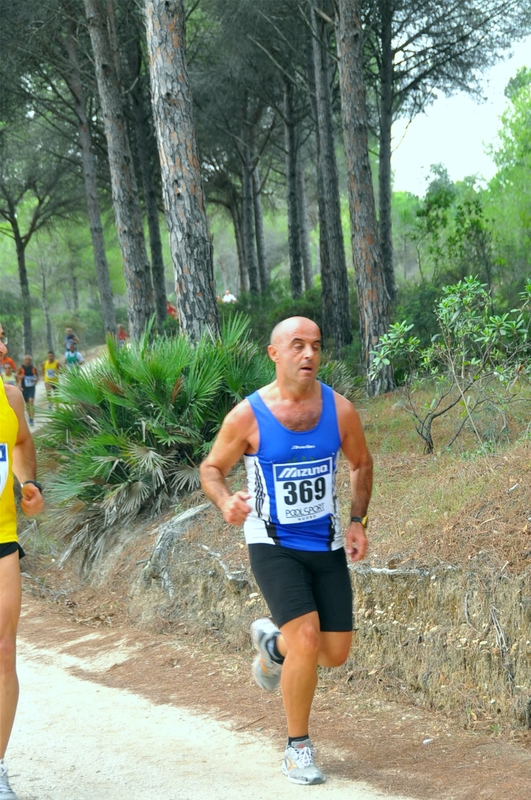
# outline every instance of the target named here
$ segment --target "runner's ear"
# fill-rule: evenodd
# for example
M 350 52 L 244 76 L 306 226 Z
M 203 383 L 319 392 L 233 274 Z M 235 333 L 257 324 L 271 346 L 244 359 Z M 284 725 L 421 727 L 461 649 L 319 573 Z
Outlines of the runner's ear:
M 278 349 L 275 345 L 269 344 L 267 350 L 268 354 L 271 360 L 276 363 L 278 360 Z

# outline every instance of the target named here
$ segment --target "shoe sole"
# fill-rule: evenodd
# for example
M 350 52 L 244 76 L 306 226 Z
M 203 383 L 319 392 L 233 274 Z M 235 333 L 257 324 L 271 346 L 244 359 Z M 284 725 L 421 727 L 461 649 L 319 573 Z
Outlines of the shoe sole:
M 289 781 L 295 784 L 300 785 L 316 785 L 323 784 L 326 780 L 326 776 L 323 776 L 310 781 L 299 778 L 292 777 L 289 770 L 287 770 L 283 763 L 282 767 L 282 771 Z
M 250 631 L 252 643 L 258 654 L 255 658 L 252 665 L 252 675 L 255 682 L 263 691 L 272 692 L 277 688 L 280 682 L 280 669 L 278 675 L 274 673 L 270 673 L 273 677 L 272 683 L 263 683 L 260 678 L 265 675 L 262 663 L 264 659 L 264 654 L 260 644 L 261 639 L 260 634 L 263 628 L 259 623 L 266 621 L 270 624 L 272 629 L 278 630 L 272 621 L 268 618 L 261 618 L 252 623 Z
M 272 692 L 278 687 L 281 677 L 281 670 L 277 674 L 273 673 L 265 673 L 262 664 L 263 657 L 259 654 L 254 658 L 252 666 L 252 675 L 255 682 L 263 691 Z M 272 676 L 272 682 L 262 682 L 259 678 L 268 674 Z
M 251 625 L 250 631 L 252 643 L 257 652 L 262 653 L 260 646 L 259 640 L 259 636 L 261 629 L 258 625 L 263 619 L 268 621 L 275 630 L 279 630 L 269 618 L 262 618 L 254 621 Z

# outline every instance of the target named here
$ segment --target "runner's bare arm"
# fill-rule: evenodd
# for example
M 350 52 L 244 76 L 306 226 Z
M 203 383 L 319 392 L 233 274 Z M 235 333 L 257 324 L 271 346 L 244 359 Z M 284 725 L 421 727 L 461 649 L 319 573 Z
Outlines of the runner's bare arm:
M 25 418 L 23 397 L 19 389 L 13 386 L 5 385 L 6 394 L 9 404 L 16 414 L 18 421 L 18 431 L 17 440 L 13 452 L 13 471 L 21 484 L 28 480 L 36 480 L 36 455 L 33 440 Z M 40 490 L 32 484 L 27 484 L 21 488 L 22 494 L 21 506 L 25 515 L 32 516 L 40 512 L 43 507 L 43 500 Z
M 373 469 L 373 461 L 367 445 L 359 416 L 351 403 L 343 397 L 336 394 L 336 404 L 341 440 L 341 449 L 349 462 L 350 470 L 351 502 L 351 516 L 362 517 L 366 515 L 372 491 Z M 346 552 L 352 561 L 359 561 L 365 557 L 368 546 L 368 542 L 364 526 L 358 522 L 351 522 L 345 534 Z
M 222 511 L 225 521 L 234 525 L 242 525 L 251 509 L 247 502 L 250 496 L 248 493 L 241 491 L 231 494 L 226 482 L 226 478 L 232 468 L 239 460 L 250 446 L 249 438 L 255 424 L 255 417 L 249 404 L 245 399 L 229 413 L 223 423 L 210 453 L 201 465 L 200 472 L 202 487 L 204 492 L 218 507 Z

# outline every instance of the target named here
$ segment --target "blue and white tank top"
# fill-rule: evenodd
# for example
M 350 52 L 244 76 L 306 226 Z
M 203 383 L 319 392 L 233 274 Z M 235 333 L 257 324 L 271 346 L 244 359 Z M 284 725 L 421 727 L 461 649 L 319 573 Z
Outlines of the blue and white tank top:
M 322 411 L 318 424 L 310 431 L 290 431 L 278 421 L 257 392 L 247 398 L 255 415 L 259 431 L 259 446 L 256 453 L 244 455 L 251 509 L 244 525 L 244 533 L 247 544 L 263 543 L 283 546 L 295 550 L 318 551 L 336 550 L 343 546 L 335 484 L 338 452 L 341 444 L 333 390 L 322 382 Z

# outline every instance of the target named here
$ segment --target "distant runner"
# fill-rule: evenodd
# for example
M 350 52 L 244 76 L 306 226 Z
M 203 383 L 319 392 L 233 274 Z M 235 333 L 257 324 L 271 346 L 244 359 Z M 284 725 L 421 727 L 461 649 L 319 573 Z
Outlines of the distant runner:
M 68 369 L 75 368 L 80 366 L 84 363 L 84 359 L 81 353 L 77 350 L 77 346 L 75 342 L 71 341 L 68 346 L 68 348 L 65 353 L 65 365 Z
M 119 348 L 122 348 L 125 344 L 127 340 L 128 336 L 127 332 L 122 324 L 118 324 L 117 329 L 117 339 Z
M 70 326 L 65 329 L 65 333 L 64 344 L 65 350 L 68 350 L 71 342 L 75 342 L 76 346 L 79 344 L 79 339 Z
M 229 289 L 226 289 L 225 293 L 221 299 L 221 302 L 226 303 L 235 303 L 237 302 L 237 298 L 231 293 Z
M 30 426 L 34 427 L 35 404 L 34 406 L 35 396 L 35 387 L 39 380 L 37 370 L 33 364 L 31 355 L 25 355 L 24 361 L 17 374 L 19 385 L 22 391 Z
M 14 473 L 22 485 L 22 510 L 26 516 L 33 516 L 42 509 L 43 503 L 40 485 L 36 481 L 36 458 L 34 445 L 25 419 L 23 399 L 18 388 L 0 382 L 0 796 L 1 800 L 17 800 L 17 796 L 10 787 L 4 757 L 14 721 L 19 689 L 16 671 L 16 634 L 20 612 L 21 598 L 21 578 L 19 561 L 25 554 L 17 541 L 16 513 L 13 480 Z M 0 357 L 7 353 L 3 329 L 0 324 Z
M 3 372 L 1 373 L 1 377 L 4 385 L 8 385 L 17 386 L 17 381 L 16 376 L 10 363 L 6 362 L 3 367 Z
M 364 559 L 367 550 L 366 517 L 372 486 L 372 463 L 358 415 L 350 401 L 316 379 L 321 355 L 321 333 L 316 323 L 303 317 L 294 317 L 277 324 L 272 333 L 268 352 L 276 367 L 276 379 L 238 404 L 226 417 L 210 453 L 200 467 L 203 490 L 220 509 L 226 522 L 243 526 L 252 569 L 276 624 L 269 619 L 256 619 L 251 628 L 252 641 L 258 652 L 253 664 L 253 676 L 259 687 L 272 692 L 280 681 L 288 727 L 288 739 L 282 769 L 290 781 L 299 784 L 323 783 L 326 777 L 315 764 L 313 746 L 309 736 L 309 718 L 317 681 L 317 666 L 338 667 L 348 658 L 352 635 L 352 592 L 346 554 L 353 561 Z M 345 534 L 346 556 L 340 524 L 335 481 L 339 449 L 343 451 L 350 465 L 351 520 Z M 247 473 L 248 491 L 230 492 L 225 478 L 243 455 Z
M 49 351 L 46 360 L 43 364 L 43 375 L 48 402 L 48 407 L 52 409 L 52 399 L 53 393 L 57 390 L 59 378 L 59 373 L 61 366 L 53 351 Z

